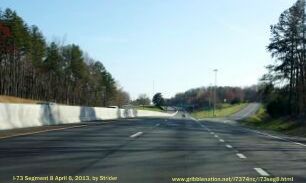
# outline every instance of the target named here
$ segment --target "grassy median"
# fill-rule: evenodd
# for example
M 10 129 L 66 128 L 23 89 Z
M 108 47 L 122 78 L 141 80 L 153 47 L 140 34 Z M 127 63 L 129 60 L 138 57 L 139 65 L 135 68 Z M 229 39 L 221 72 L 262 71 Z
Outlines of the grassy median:
M 140 110 L 145 110 L 159 112 L 165 112 L 165 111 L 155 106 L 139 106 L 135 109 Z
M 223 104 L 218 108 L 216 109 L 215 113 L 215 117 L 226 117 L 238 112 L 244 108 L 249 104 L 246 103 L 243 103 L 239 104 L 233 104 L 235 105 L 227 104 Z M 198 119 L 207 118 L 213 118 L 213 110 L 211 109 L 204 109 L 204 110 L 192 112 L 191 115 L 193 117 Z

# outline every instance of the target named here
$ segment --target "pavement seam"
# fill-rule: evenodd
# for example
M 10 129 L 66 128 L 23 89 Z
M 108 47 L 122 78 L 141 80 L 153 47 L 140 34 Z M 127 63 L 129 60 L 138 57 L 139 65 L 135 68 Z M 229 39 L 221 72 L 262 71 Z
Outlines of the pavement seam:
M 69 129 L 75 128 L 79 128 L 89 126 L 87 125 L 77 125 L 79 126 L 67 127 L 54 129 L 44 130 L 33 132 L 23 133 L 15 135 L 8 136 L 4 137 L 0 137 L 0 140 L 5 139 L 12 138 L 16 137 L 25 136 L 31 135 L 38 134 L 46 132 L 59 131 Z

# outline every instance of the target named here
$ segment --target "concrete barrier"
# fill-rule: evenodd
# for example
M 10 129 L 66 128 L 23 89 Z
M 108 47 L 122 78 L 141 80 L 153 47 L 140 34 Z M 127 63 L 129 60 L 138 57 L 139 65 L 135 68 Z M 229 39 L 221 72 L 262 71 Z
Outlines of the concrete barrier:
M 173 115 L 165 113 L 151 111 L 127 109 L 106 108 L 98 107 L 72 106 L 61 105 L 53 104 L 12 104 L 0 103 L 0 130 L 4 130 L 9 129 L 30 127 L 39 126 L 60 124 L 77 123 L 96 120 L 103 120 L 123 118 L 142 117 L 150 117 L 148 116 L 157 117 L 169 117 Z
M 159 112 L 155 111 L 141 110 L 137 110 L 137 116 L 142 117 L 171 117 L 175 115 L 176 113 L 171 114 L 167 113 Z

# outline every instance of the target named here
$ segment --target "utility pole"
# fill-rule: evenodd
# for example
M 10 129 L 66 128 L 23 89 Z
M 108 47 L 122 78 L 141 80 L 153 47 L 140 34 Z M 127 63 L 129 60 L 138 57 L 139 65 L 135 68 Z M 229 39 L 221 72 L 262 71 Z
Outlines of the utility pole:
M 218 69 L 214 69 L 213 71 L 215 72 L 215 82 L 214 93 L 214 97 L 213 112 L 213 117 L 217 116 L 216 115 L 215 113 L 216 109 L 216 97 L 217 83 L 217 75 Z
M 212 102 L 213 104 L 213 87 L 211 86 L 213 86 L 211 82 L 208 89 L 209 95 L 209 110 L 213 111 Z M 213 114 L 212 115 L 213 117 Z

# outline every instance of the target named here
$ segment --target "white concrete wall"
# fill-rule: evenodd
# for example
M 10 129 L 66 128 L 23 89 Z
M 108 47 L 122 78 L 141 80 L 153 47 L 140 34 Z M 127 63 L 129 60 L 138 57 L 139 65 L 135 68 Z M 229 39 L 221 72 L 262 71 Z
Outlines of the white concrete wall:
M 151 116 L 162 117 L 171 116 L 171 114 L 163 113 L 159 112 L 139 110 L 136 112 L 132 110 L 109 108 L 92 107 L 72 106 L 59 105 L 53 104 L 54 105 L 26 104 L 10 104 L 0 103 L 0 130 L 19 128 L 38 126 L 59 124 L 76 123 L 95 120 L 102 120 L 123 118 L 140 117 L 147 117 Z

